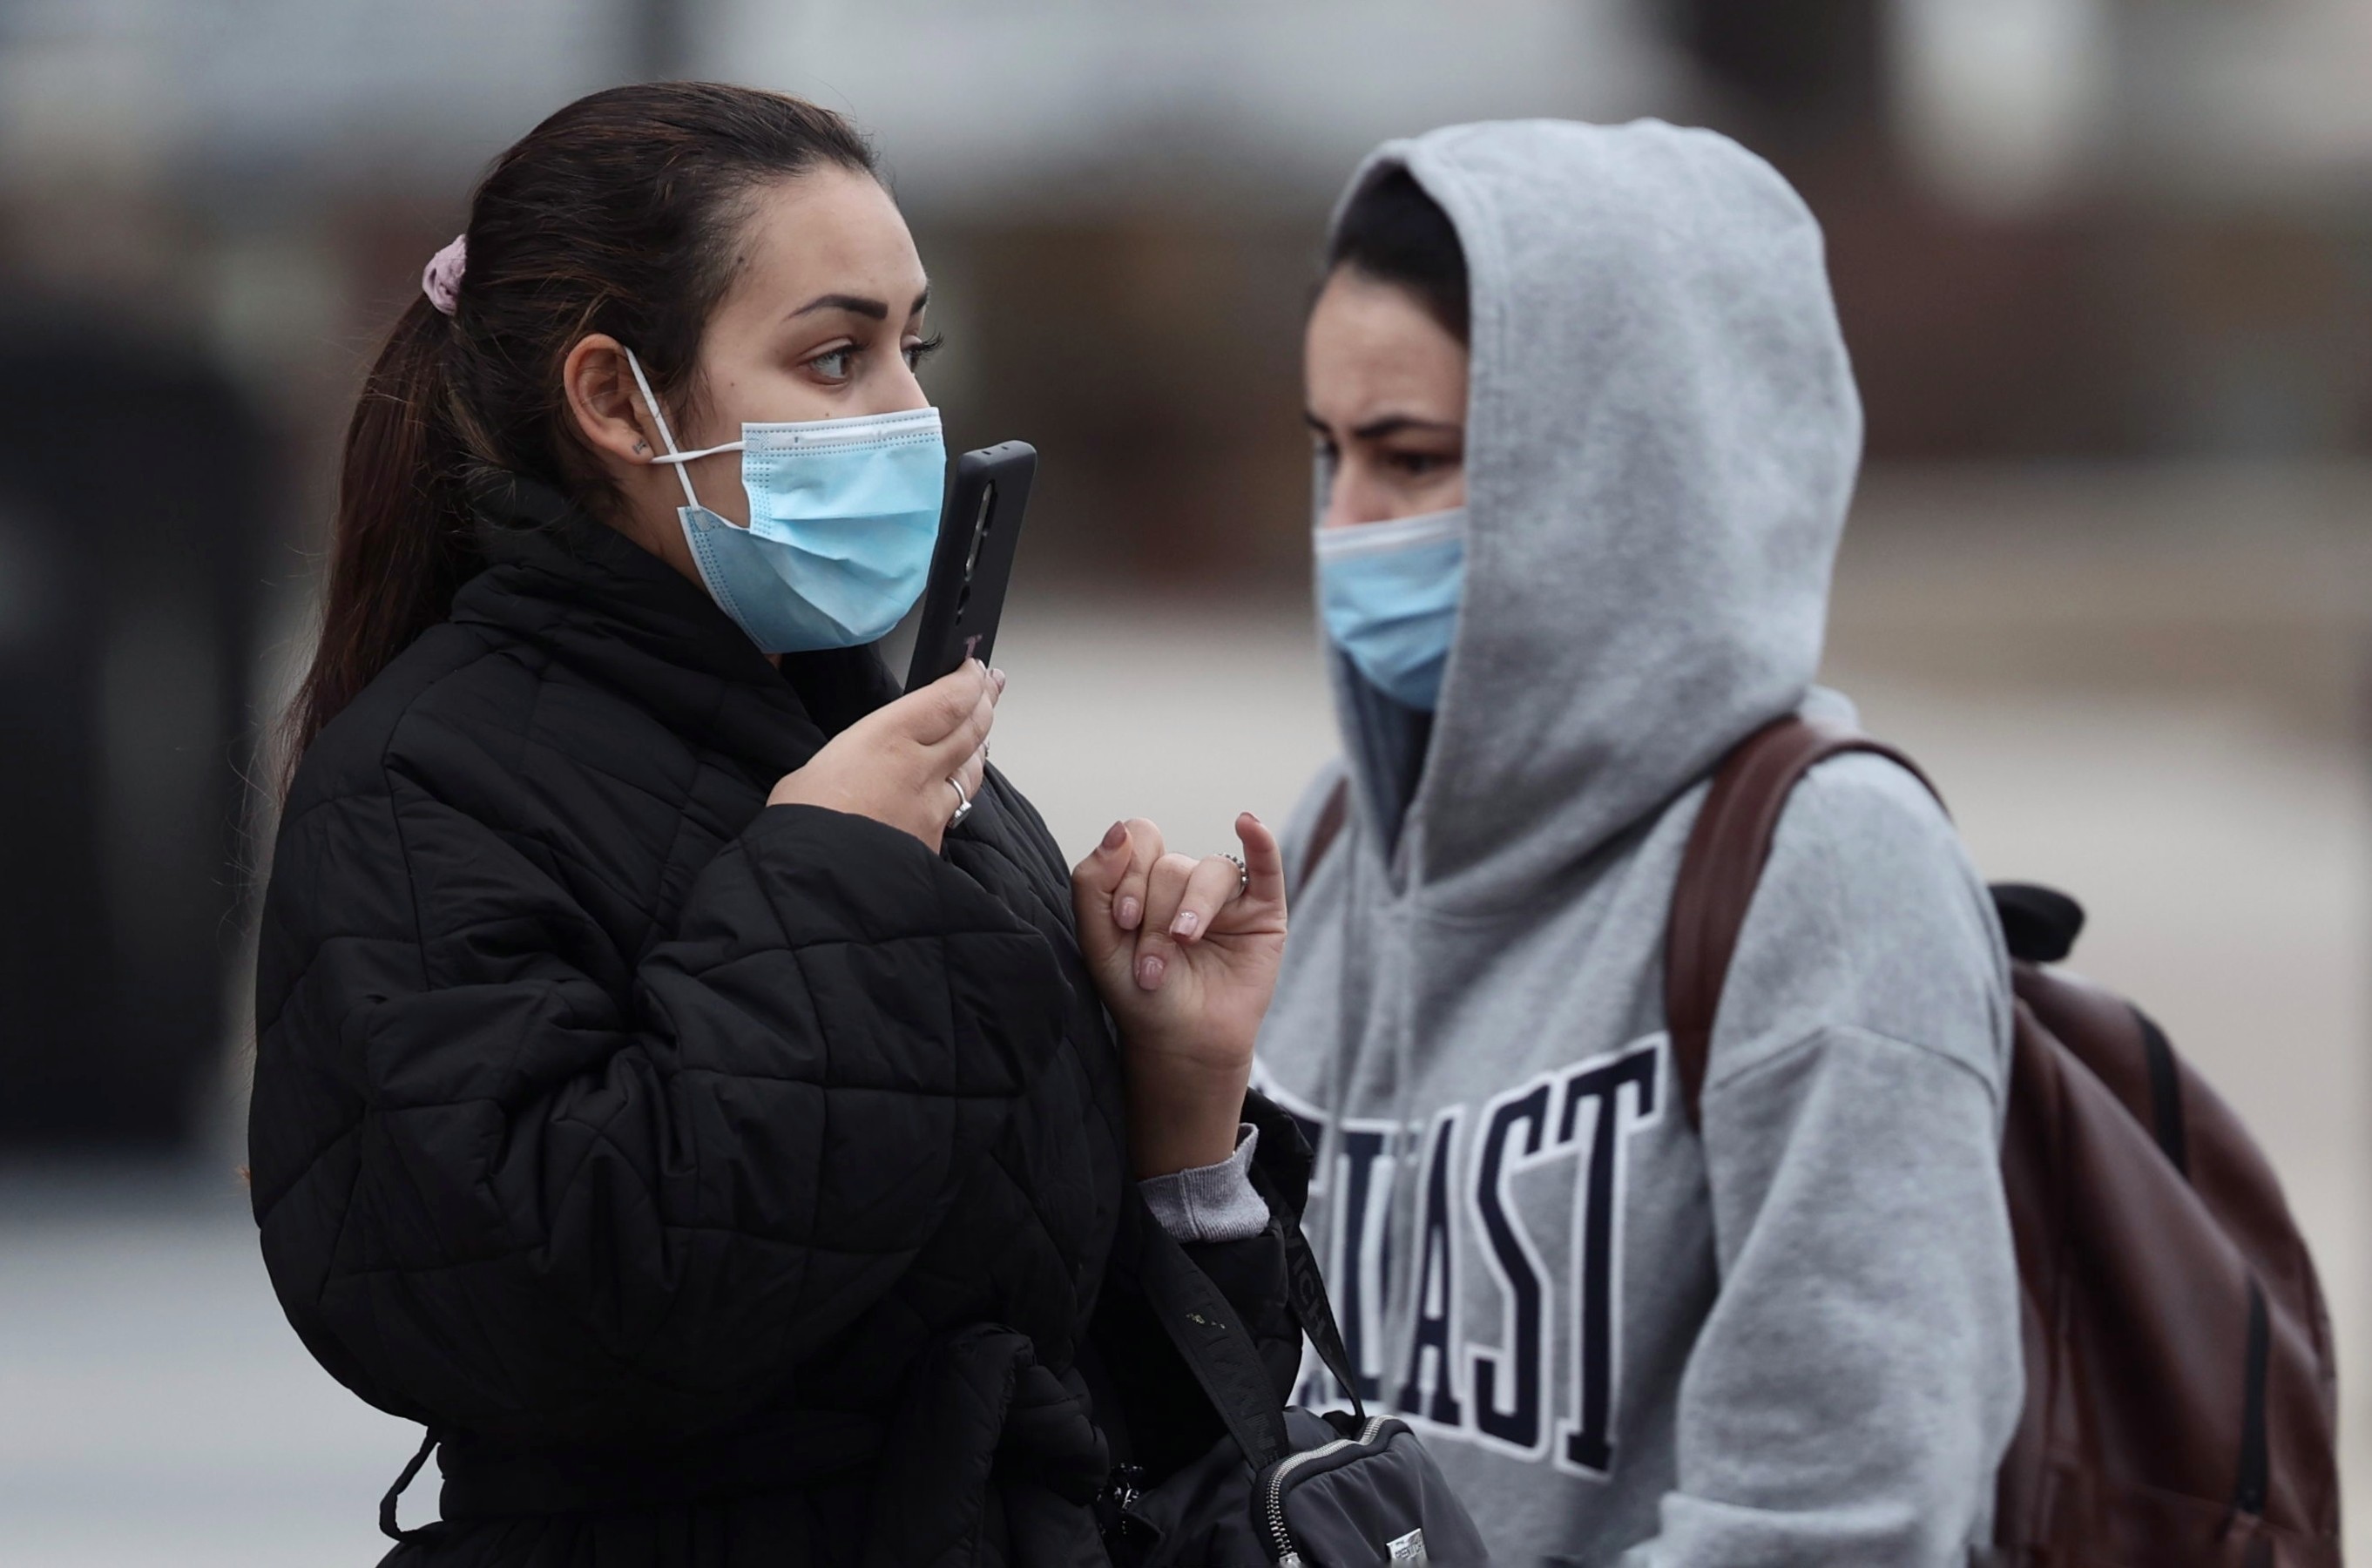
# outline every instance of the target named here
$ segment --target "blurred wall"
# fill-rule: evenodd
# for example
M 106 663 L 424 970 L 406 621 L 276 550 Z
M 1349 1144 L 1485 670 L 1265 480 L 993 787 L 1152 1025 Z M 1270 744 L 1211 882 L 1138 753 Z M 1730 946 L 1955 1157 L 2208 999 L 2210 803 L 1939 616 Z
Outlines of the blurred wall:
M 174 347 L 54 304 L 38 313 L 20 309 L 0 328 L 0 1150 L 104 1142 L 174 1144 L 190 1132 L 222 1051 L 227 960 L 238 947 L 236 921 L 250 752 L 244 707 L 252 658 L 256 544 L 271 524 L 268 441 L 237 389 L 217 368 Z

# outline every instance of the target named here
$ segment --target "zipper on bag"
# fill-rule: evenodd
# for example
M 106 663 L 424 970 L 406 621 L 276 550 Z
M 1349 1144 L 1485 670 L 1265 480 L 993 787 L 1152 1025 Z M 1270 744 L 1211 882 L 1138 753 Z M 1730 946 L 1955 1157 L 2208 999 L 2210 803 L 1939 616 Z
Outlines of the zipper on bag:
M 1269 1534 L 1270 1553 L 1279 1568 L 1308 1568 L 1286 1523 L 1282 1495 L 1291 1475 L 1305 1465 L 1351 1447 L 1373 1446 L 1389 1417 L 1370 1417 L 1357 1436 L 1346 1436 L 1288 1456 L 1275 1463 L 1262 1480 L 1263 1512 Z

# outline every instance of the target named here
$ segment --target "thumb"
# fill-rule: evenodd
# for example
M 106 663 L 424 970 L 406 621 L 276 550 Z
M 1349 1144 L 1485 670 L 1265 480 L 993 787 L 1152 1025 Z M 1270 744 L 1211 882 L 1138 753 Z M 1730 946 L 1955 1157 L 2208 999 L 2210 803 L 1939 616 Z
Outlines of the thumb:
M 1273 832 L 1255 814 L 1246 811 L 1237 819 L 1236 830 L 1244 852 L 1246 895 L 1255 900 L 1272 903 L 1281 910 L 1285 904 L 1285 875 L 1282 849 Z
M 955 736 L 978 707 L 983 693 L 994 689 L 988 671 L 978 660 L 971 660 L 936 682 L 891 702 L 880 713 L 895 715 L 894 722 L 907 738 L 925 746 L 934 746 Z

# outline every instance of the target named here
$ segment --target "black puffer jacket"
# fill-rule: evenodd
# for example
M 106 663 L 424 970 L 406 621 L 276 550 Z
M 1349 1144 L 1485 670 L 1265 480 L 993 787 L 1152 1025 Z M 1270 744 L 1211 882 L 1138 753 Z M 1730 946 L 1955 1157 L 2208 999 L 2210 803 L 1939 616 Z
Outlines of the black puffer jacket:
M 1216 1437 L 1218 1426 L 1146 1316 L 1127 1263 L 1144 1212 L 1126 1189 L 1118 1055 L 1074 941 L 1063 860 L 1034 810 L 999 778 L 938 856 L 895 829 L 817 808 L 762 805 L 774 780 L 896 691 L 872 649 L 788 657 L 778 674 L 693 584 L 534 484 L 494 480 L 481 487 L 491 567 L 317 739 L 303 761 L 282 822 L 262 932 L 250 1163 L 265 1260 L 288 1317 L 317 1358 L 349 1388 L 441 1439 L 444 1515 L 390 1559 L 410 1564 L 751 1564 L 1097 1561 L 1087 1509 L 1116 1444 L 1158 1468 Z M 1295 1353 L 1274 1236 L 1196 1251 L 1288 1375 Z

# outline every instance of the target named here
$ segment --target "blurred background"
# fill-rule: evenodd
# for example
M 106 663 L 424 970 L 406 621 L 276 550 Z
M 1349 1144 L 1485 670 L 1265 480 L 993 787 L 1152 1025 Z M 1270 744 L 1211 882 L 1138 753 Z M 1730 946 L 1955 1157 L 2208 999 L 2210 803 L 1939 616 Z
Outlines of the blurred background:
M 1333 741 L 1307 605 L 1308 482 L 1296 360 L 1322 218 L 1342 178 L 1374 141 L 1461 118 L 1654 115 L 1721 127 L 1773 160 L 1819 212 L 1868 412 L 1870 464 L 1840 571 L 1831 664 L 1871 723 L 1930 765 L 1988 873 L 2068 886 L 2094 912 L 2076 966 L 2137 993 L 2266 1141 L 2320 1258 L 2340 1330 L 2351 1510 L 2372 1509 L 2372 1099 L 2363 959 L 2372 930 L 2372 819 L 2364 720 L 2372 643 L 2372 0 L 0 0 L 0 1562 L 22 1565 L 314 1564 L 376 1557 L 375 1503 L 417 1437 L 339 1390 L 304 1354 L 270 1298 L 239 1191 L 251 911 L 272 830 L 270 728 L 306 645 L 337 442 L 363 368 L 491 156 L 564 100 L 621 79 L 708 75 L 796 91 L 848 111 L 877 135 L 931 271 L 948 347 L 931 373 L 956 448 L 1021 436 L 1044 456 L 1002 658 L 1014 675 L 997 751 L 1075 850 L 1126 810 L 1215 846 L 1238 807 L 1281 818 Z

